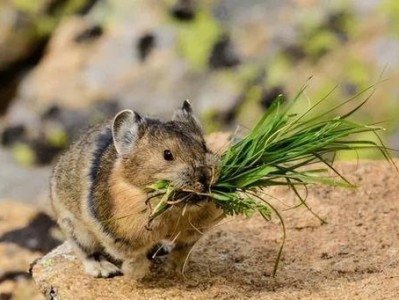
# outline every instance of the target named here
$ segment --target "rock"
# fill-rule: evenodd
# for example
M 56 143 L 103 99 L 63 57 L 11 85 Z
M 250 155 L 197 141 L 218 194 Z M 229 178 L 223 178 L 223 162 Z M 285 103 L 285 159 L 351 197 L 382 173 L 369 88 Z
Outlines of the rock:
M 2 198 L 14 199 L 18 199 L 21 201 L 40 204 L 42 208 L 49 207 L 48 198 L 48 194 L 51 171 L 51 167 L 29 168 L 24 167 L 14 161 L 12 155 L 4 149 L 0 148 L 0 194 Z
M 49 251 L 61 242 L 53 236 L 54 227 L 55 223 L 46 215 L 33 206 L 23 203 L 7 200 L 0 200 L 0 299 L 30 299 L 34 300 L 43 299 L 43 297 L 36 288 L 28 271 L 31 263 L 33 261 Z
M 286 205 L 293 206 L 294 195 L 283 188 L 271 188 L 268 192 L 281 200 L 266 198 L 279 208 L 283 216 L 287 230 L 287 239 L 276 279 L 270 277 L 281 240 L 281 229 L 277 221 L 267 222 L 257 216 L 248 219 L 237 217 L 227 219 L 212 229 L 195 246 L 185 271 L 185 279 L 163 272 L 157 268 L 142 281 L 135 281 L 124 276 L 107 279 L 92 278 L 84 274 L 80 263 L 72 252 L 69 244 L 65 243 L 39 260 L 33 268 L 33 276 L 39 288 L 50 299 L 239 299 L 396 299 L 399 291 L 399 259 L 399 240 L 396 236 L 399 231 L 399 198 L 398 173 L 385 162 L 339 163 L 337 168 L 354 183 L 358 184 L 358 189 L 354 190 L 326 187 L 310 187 L 307 202 L 313 210 L 328 221 L 328 225 L 322 225 L 304 207 L 285 211 Z
M 29 1 L 2 1 L 0 4 L 0 114 L 5 110 L 9 102 L 14 96 L 19 82 L 24 73 L 39 61 L 45 48 L 47 40 L 59 22 L 64 16 L 76 13 L 86 13 L 98 0 L 71 1 L 49 0 L 38 0 L 33 2 Z

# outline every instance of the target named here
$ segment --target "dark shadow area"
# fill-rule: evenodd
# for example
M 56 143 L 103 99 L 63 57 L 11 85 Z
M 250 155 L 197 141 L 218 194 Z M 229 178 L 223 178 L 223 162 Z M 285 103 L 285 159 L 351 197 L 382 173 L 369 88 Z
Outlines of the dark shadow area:
M 20 271 L 14 271 L 10 272 L 7 272 L 3 274 L 4 275 L 0 277 L 0 284 L 8 280 L 13 280 L 13 281 L 17 280 L 21 278 L 26 279 L 31 279 L 32 277 L 28 272 Z
M 103 35 L 104 31 L 102 26 L 98 24 L 93 24 L 95 25 L 90 26 L 75 36 L 74 41 L 77 43 L 81 43 L 93 41 L 95 40 Z
M 96 3 L 100 1 L 101 0 L 89 0 L 75 13 L 79 15 L 84 15 L 88 14 L 95 5 Z
M 0 238 L 0 243 L 3 242 L 15 243 L 21 247 L 34 251 L 39 251 L 44 253 L 48 252 L 57 246 L 61 244 L 60 240 L 54 238 L 51 234 L 51 229 L 56 227 L 56 223 L 47 215 L 43 213 L 40 213 L 25 227 L 7 232 L 3 234 Z
M 1 139 L 1 144 L 4 146 L 9 146 L 15 143 L 24 141 L 24 136 L 26 132 L 26 129 L 24 125 L 14 125 L 16 126 L 12 126 L 5 128 L 2 134 Z
M 154 35 L 150 33 L 148 33 L 144 35 L 137 41 L 137 48 L 139 56 L 139 59 L 144 62 L 153 49 L 155 45 L 156 40 Z
M 286 95 L 286 94 L 283 87 L 281 86 L 278 86 L 270 88 L 265 88 L 262 93 L 260 104 L 261 104 L 262 108 L 267 109 L 272 105 L 279 95 Z
M 229 36 L 227 35 L 222 35 L 214 44 L 210 54 L 209 61 L 209 68 L 214 69 L 229 68 L 234 67 L 240 64 L 240 60 L 238 56 L 235 52 L 233 45 Z
M 50 3 L 46 6 L 45 11 L 46 14 L 54 16 L 58 14 L 67 4 L 68 6 L 68 1 L 66 0 L 56 0 L 48 2 Z M 80 8 L 74 12 L 78 15 L 84 15 L 90 12 L 90 11 L 99 0 L 86 0 L 81 4 Z
M 36 44 L 30 54 L 26 57 L 9 65 L 4 69 L 0 70 L 0 115 L 5 113 L 11 101 L 15 96 L 20 81 L 26 73 L 28 71 L 38 63 L 42 57 L 49 38 L 44 38 Z
M 196 12 L 196 7 L 194 1 L 190 0 L 179 0 L 170 10 L 170 15 L 176 19 L 183 22 L 187 22 L 191 21 L 195 18 Z
M 0 293 L 0 300 L 8 300 L 12 299 L 12 294 L 10 293 Z

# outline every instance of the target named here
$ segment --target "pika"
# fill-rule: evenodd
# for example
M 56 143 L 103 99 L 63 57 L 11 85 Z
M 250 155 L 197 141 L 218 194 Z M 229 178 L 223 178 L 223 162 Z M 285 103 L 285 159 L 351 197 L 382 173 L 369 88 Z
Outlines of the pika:
M 57 222 L 81 260 L 86 273 L 96 277 L 110 277 L 122 274 L 138 279 L 148 274 L 151 261 L 146 257 L 156 244 L 172 241 L 174 246 L 167 257 L 167 265 L 176 270 L 181 270 L 188 253 L 204 232 L 223 217 L 223 211 L 206 197 L 194 197 L 179 205 L 174 205 L 153 221 L 150 230 L 146 226 L 151 210 L 146 203 L 148 196 L 145 187 L 160 180 L 166 180 L 172 183 L 175 188 L 206 192 L 214 179 L 219 157 L 209 150 L 204 139 L 201 125 L 194 115 L 190 103 L 186 100 L 181 108 L 175 111 L 170 121 L 164 121 L 154 118 L 144 117 L 130 110 L 122 110 L 112 120 L 94 126 L 72 145 L 60 158 L 54 169 L 50 186 L 51 201 Z

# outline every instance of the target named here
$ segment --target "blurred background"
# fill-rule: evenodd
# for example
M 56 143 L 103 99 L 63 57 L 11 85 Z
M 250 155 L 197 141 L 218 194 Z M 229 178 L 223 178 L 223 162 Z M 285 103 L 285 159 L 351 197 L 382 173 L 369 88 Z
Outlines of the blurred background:
M 305 83 L 309 84 L 297 110 L 304 110 L 338 86 L 322 110 L 340 103 L 374 84 L 376 89 L 369 102 L 356 116 L 357 120 L 368 123 L 385 121 L 386 133 L 382 138 L 388 146 L 399 149 L 399 2 L 395 0 L 245 0 L 35 0 L 0 0 L 0 295 L 0 299 L 41 299 L 26 271 L 30 262 L 61 242 L 62 238 L 48 215 L 48 183 L 52 165 L 60 152 L 87 126 L 111 116 L 121 109 L 130 108 L 144 114 L 168 118 L 184 99 L 190 99 L 207 132 L 234 130 L 238 125 L 249 129 L 280 93 L 288 99 L 294 96 Z M 376 153 L 363 153 L 365 158 L 374 158 Z

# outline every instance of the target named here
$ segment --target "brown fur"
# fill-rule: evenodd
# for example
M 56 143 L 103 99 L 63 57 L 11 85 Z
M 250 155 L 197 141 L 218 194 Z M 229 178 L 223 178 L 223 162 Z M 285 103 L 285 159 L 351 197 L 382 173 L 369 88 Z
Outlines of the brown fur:
M 55 168 L 51 184 L 52 204 L 60 227 L 75 246 L 77 252 L 81 257 L 87 273 L 95 276 L 106 277 L 116 274 L 119 270 L 134 277 L 141 277 L 145 275 L 149 264 L 145 256 L 149 249 L 163 240 L 173 240 L 176 245 L 170 256 L 170 263 L 173 267 L 180 268 L 190 249 L 203 233 L 219 220 L 223 215 L 221 210 L 212 202 L 205 198 L 195 203 L 185 202 L 172 207 L 153 221 L 151 231 L 146 228 L 151 210 L 145 202 L 147 195 L 145 191 L 146 186 L 159 180 L 168 180 L 177 188 L 206 191 L 211 181 L 216 179 L 217 157 L 208 150 L 202 135 L 200 125 L 192 113 L 191 107 L 186 101 L 182 108 L 176 111 L 172 121 L 166 122 L 141 117 L 130 111 L 123 111 L 116 116 L 112 122 L 101 124 L 91 129 L 64 154 Z M 121 269 L 107 259 L 107 255 L 122 263 Z M 165 159 L 165 149 L 172 153 L 173 159 Z

